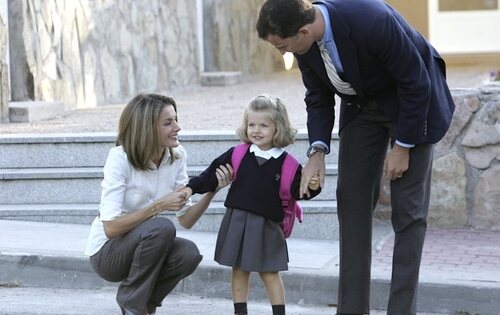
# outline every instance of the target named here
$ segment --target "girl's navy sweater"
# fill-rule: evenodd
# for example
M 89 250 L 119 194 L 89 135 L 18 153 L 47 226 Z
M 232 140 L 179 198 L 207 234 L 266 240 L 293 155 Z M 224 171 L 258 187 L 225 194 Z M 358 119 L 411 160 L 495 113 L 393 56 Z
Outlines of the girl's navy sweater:
M 283 212 L 279 193 L 281 170 L 287 152 L 276 159 L 272 158 L 259 166 L 256 156 L 248 150 L 242 160 L 237 173 L 236 177 L 231 184 L 224 205 L 228 208 L 233 208 L 248 211 L 265 217 L 280 223 L 283 219 Z M 218 184 L 215 171 L 220 165 L 231 164 L 231 158 L 234 148 L 231 148 L 213 161 L 207 169 L 198 176 L 191 178 L 188 185 L 194 193 L 214 192 Z M 291 187 L 291 194 L 297 200 L 299 200 L 300 183 L 302 167 L 299 165 Z M 310 191 L 311 198 L 320 193 L 321 189 L 315 191 Z

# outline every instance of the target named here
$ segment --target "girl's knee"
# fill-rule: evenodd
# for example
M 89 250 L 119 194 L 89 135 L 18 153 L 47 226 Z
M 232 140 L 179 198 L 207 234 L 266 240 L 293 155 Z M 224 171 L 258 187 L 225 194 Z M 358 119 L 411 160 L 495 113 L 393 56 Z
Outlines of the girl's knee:
M 265 281 L 271 281 L 280 279 L 281 277 L 279 272 L 259 272 L 259 274 L 262 280 Z

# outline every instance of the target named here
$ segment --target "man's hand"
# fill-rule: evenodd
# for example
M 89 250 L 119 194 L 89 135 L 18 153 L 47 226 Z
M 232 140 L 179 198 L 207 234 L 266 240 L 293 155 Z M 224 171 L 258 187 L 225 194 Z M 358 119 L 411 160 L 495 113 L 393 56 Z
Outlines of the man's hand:
M 316 191 L 317 190 L 320 188 L 319 176 L 317 175 L 313 175 L 311 178 L 311 179 L 308 186 L 310 190 Z
M 390 180 L 396 180 L 402 177 L 405 171 L 407 171 L 409 167 L 409 152 L 410 148 L 406 148 L 401 146 L 395 143 L 393 147 L 389 152 L 384 162 L 383 173 L 384 178 Z
M 310 157 L 307 163 L 303 169 L 302 169 L 300 189 L 300 197 L 302 198 L 306 197 L 310 197 L 309 188 L 309 184 L 312 178 L 319 175 L 319 186 L 323 187 L 324 183 L 325 173 L 325 154 L 321 152 L 317 152 Z

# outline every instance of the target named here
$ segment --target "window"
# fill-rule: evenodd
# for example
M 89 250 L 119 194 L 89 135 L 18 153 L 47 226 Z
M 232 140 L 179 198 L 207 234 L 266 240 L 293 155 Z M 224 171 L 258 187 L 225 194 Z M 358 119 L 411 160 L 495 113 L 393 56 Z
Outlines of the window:
M 439 11 L 443 12 L 444 11 L 464 11 L 485 10 L 498 10 L 498 0 L 439 0 Z

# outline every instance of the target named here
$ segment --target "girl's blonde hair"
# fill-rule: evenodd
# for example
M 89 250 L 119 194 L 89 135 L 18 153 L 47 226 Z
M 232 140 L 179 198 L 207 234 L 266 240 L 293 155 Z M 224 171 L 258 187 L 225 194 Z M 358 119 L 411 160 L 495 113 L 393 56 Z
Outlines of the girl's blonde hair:
M 246 143 L 250 143 L 247 132 L 248 118 L 249 112 L 266 112 L 275 125 L 276 127 L 276 132 L 273 138 L 272 145 L 275 147 L 282 148 L 294 143 L 296 131 L 296 129 L 292 128 L 288 117 L 286 108 L 282 101 L 278 98 L 271 97 L 267 94 L 262 94 L 253 98 L 245 110 L 241 126 L 237 129 L 237 134 L 242 141 Z
M 122 145 L 130 163 L 135 168 L 139 170 L 148 170 L 152 169 L 151 161 L 160 153 L 159 143 L 158 127 L 160 112 L 167 106 L 172 106 L 177 114 L 177 108 L 174 99 L 170 97 L 158 94 L 141 94 L 134 97 L 125 107 L 120 117 L 116 145 Z M 171 163 L 179 157 L 172 148 L 168 148 L 171 158 Z

